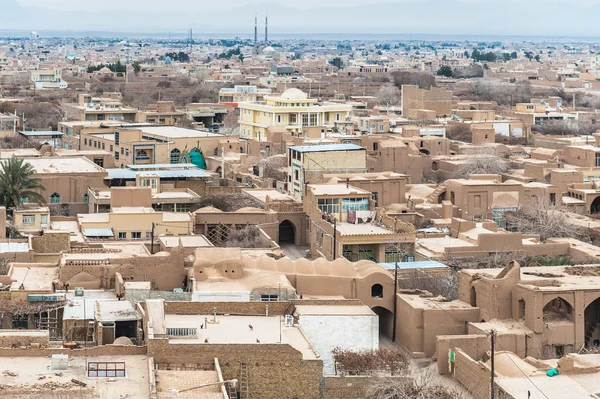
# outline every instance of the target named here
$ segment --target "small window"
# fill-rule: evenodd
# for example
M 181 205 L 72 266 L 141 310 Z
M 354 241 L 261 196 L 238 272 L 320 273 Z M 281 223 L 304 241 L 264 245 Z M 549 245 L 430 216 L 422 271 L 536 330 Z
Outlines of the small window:
M 278 295 L 274 295 L 265 294 L 261 295 L 261 301 L 266 302 L 277 302 L 278 300 Z
M 23 215 L 22 217 L 22 221 L 23 225 L 34 225 L 35 219 L 35 215 Z
M 141 232 L 132 232 L 131 235 L 132 240 L 140 240 L 141 238 Z
M 57 193 L 53 193 L 50 197 L 50 203 L 53 204 L 60 204 L 60 195 Z
M 119 232 L 118 235 L 118 239 L 121 240 L 126 240 L 127 238 L 127 233 L 125 232 Z
M 371 294 L 372 298 L 383 298 L 383 286 L 380 284 L 374 284 L 371 288 Z
M 41 226 L 44 227 L 48 225 L 48 216 L 50 215 L 45 214 L 41 214 L 40 217 Z
M 83 198 L 83 202 L 85 203 L 89 203 L 89 196 L 86 192 L 86 194 L 84 194 Z

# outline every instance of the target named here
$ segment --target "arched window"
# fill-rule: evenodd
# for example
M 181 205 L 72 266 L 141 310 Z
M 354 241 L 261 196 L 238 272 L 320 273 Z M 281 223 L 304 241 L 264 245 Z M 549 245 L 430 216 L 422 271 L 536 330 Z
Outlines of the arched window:
M 383 286 L 380 284 L 374 284 L 371 288 L 371 296 L 374 298 L 383 298 Z
M 87 193 L 85 194 L 84 194 L 83 198 L 83 202 L 85 203 L 89 203 L 89 197 Z
M 180 159 L 181 151 L 176 148 L 170 151 L 170 163 L 173 164 L 178 164 Z
M 148 158 L 148 155 L 146 151 L 142 149 L 141 149 L 137 151 L 137 157 L 140 158 Z
M 218 156 L 218 147 L 214 149 L 214 156 Z
M 60 204 L 60 195 L 57 193 L 53 193 L 50 197 L 50 203 L 53 204 Z

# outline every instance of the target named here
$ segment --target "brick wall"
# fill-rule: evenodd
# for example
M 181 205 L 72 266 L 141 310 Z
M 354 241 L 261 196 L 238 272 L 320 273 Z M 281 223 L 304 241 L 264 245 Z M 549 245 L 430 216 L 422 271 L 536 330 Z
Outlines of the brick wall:
M 458 348 L 455 352 L 455 371 L 454 376 L 468 391 L 472 393 L 475 398 L 488 398 L 490 395 L 490 385 L 491 381 L 490 370 L 484 363 L 474 360 Z
M 0 348 L 8 348 L 25 346 L 29 346 L 32 344 L 39 344 L 39 346 L 43 348 L 49 346 L 49 334 L 48 330 L 42 330 L 33 332 L 25 330 L 3 330 L 0 336 Z
M 448 355 L 450 349 L 455 350 L 459 348 L 472 358 L 477 359 L 482 358 L 483 354 L 490 349 L 490 342 L 487 335 L 441 335 L 437 337 L 437 346 L 436 353 L 438 368 L 438 372 L 441 374 L 445 374 L 449 372 Z
M 98 356 L 120 356 L 143 355 L 147 354 L 147 348 L 142 346 L 103 345 L 85 349 L 73 349 L 73 350 L 62 348 L 39 348 L 28 348 L 24 349 L 18 348 L 13 349 L 7 348 L 0 348 L 0 357 L 49 357 L 53 354 L 67 354 L 71 357 L 76 357 L 87 356 L 91 357 Z
M 213 313 L 215 307 L 218 314 L 224 314 L 265 315 L 267 304 L 269 307 L 269 315 L 283 315 L 285 311 L 289 306 L 289 302 L 169 302 L 165 308 L 165 312 L 168 314 L 191 315 L 208 315 Z
M 271 398 L 284 399 L 320 399 L 320 385 L 323 363 L 319 360 L 303 360 L 300 352 L 285 344 L 243 344 L 235 345 L 227 344 L 223 345 L 215 344 L 169 344 L 169 339 L 150 339 L 148 343 L 148 356 L 154 357 L 155 364 L 164 363 L 211 363 L 216 356 L 219 360 L 224 379 L 240 378 L 240 364 L 245 363 L 248 367 L 248 375 L 249 397 L 255 399 L 267 399 Z
M 37 237 L 32 237 L 32 248 L 35 252 L 42 253 L 58 253 L 62 251 L 68 251 L 70 247 L 70 237 L 69 233 L 50 233 L 46 232 L 43 236 Z

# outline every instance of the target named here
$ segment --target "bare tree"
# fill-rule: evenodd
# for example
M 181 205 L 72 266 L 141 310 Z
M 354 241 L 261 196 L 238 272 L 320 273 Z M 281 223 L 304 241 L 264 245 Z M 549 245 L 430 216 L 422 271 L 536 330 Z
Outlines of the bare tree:
M 268 248 L 271 246 L 269 240 L 265 237 L 257 226 L 250 225 L 240 229 L 233 229 L 225 241 L 225 247 L 246 248 Z
M 455 272 L 444 274 L 433 275 L 419 270 L 415 270 L 407 273 L 403 273 L 402 277 L 399 280 L 399 285 L 401 289 L 418 290 L 428 291 L 434 296 L 441 296 L 451 301 L 452 300 L 458 299 L 458 278 Z
M 434 377 L 431 370 L 419 373 L 406 373 L 405 378 L 373 378 L 372 382 L 366 391 L 366 399 L 459 399 L 463 397 L 461 393 L 434 381 Z
M 446 135 L 449 140 L 453 140 L 470 143 L 472 140 L 472 136 L 470 127 L 464 123 L 457 123 L 453 124 L 447 125 L 446 130 Z
M 476 174 L 505 174 L 509 168 L 509 165 L 507 161 L 495 155 L 483 153 L 476 153 L 471 155 L 455 174 L 456 178 L 467 178 L 471 175 Z
M 387 348 L 380 348 L 375 350 L 355 351 L 344 349 L 337 347 L 332 350 L 332 354 L 335 361 L 337 370 L 343 373 L 357 375 L 362 374 L 381 373 L 381 372 L 395 375 L 408 369 L 409 361 L 405 354 L 399 350 Z
M 582 228 L 571 223 L 568 217 L 563 210 L 541 197 L 534 197 L 533 200 L 525 204 L 515 211 L 505 212 L 503 217 L 508 226 L 526 234 L 535 234 L 540 236 L 541 241 L 545 241 L 549 238 L 554 237 L 558 238 L 563 237 L 577 237 L 581 236 L 583 232 Z
M 394 105 L 399 103 L 401 95 L 400 91 L 397 87 L 389 83 L 382 86 L 379 90 L 377 96 L 379 105 Z
M 239 135 L 239 110 L 235 109 L 236 110 L 230 110 L 224 118 L 223 121 L 223 125 L 220 130 L 222 134 L 229 136 L 234 136 Z
M 395 85 L 399 88 L 403 85 L 416 85 L 423 89 L 428 89 L 435 85 L 435 76 L 431 73 L 415 71 L 398 71 L 392 73 L 392 77 Z
M 569 120 L 562 120 L 558 121 L 547 121 L 543 122 L 538 125 L 533 125 L 532 130 L 543 134 L 554 135 L 588 135 L 593 133 L 598 130 L 598 126 L 593 124 L 589 121 Z
M 262 178 L 269 178 L 278 181 L 285 181 L 287 178 L 287 159 L 285 155 L 276 155 L 264 158 L 259 162 L 259 166 L 260 174 Z

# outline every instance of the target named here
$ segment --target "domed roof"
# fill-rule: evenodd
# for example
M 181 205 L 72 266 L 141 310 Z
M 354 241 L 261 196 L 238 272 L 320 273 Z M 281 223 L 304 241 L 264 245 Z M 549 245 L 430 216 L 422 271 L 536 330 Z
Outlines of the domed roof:
M 121 337 L 116 338 L 113 343 L 113 345 L 125 345 L 129 346 L 134 344 L 133 343 L 130 338 L 129 338 L 125 336 L 121 336 Z
M 291 100 L 302 100 L 307 99 L 307 94 L 296 88 L 291 88 L 284 91 L 281 96 L 282 99 Z
M 271 47 L 273 46 L 268 46 L 263 49 L 263 53 L 274 53 L 276 52 L 275 48 Z

